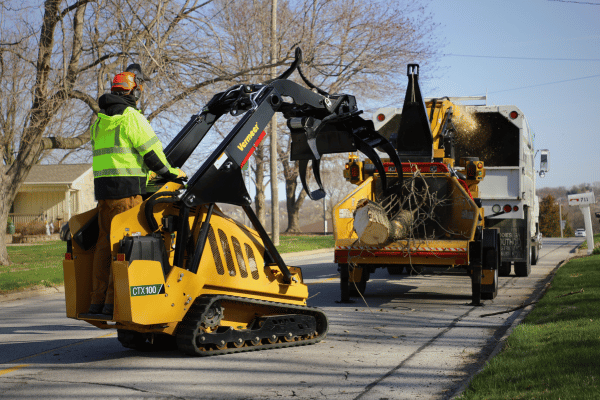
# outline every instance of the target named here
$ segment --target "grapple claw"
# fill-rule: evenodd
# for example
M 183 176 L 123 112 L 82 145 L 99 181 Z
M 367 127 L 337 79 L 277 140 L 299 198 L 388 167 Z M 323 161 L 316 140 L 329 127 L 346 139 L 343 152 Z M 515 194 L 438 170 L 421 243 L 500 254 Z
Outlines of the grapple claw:
M 364 126 L 358 129 L 355 129 L 353 133 L 354 141 L 358 150 L 365 154 L 374 164 L 380 176 L 384 193 L 398 192 L 397 188 L 401 187 L 403 178 L 401 162 L 392 144 L 386 139 L 375 131 L 371 122 L 364 121 Z M 394 184 L 388 187 L 387 176 L 381 159 L 375 149 L 379 148 L 387 153 L 396 168 L 399 180 Z M 372 126 L 368 126 L 369 122 Z
M 320 164 L 320 160 L 312 160 L 312 165 L 313 173 L 319 189 L 312 191 L 308 188 L 307 179 L 306 181 L 308 160 L 299 160 L 299 173 L 301 182 L 304 189 L 311 200 L 319 200 L 325 197 L 326 195 L 321 181 L 319 168 Z

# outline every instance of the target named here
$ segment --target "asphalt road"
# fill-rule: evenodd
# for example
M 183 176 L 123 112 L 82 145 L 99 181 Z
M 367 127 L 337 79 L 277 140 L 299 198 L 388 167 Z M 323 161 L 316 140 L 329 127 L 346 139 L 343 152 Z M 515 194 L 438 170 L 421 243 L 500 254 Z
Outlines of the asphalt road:
M 82 322 L 66 318 L 63 293 L 0 302 L 0 397 L 9 399 L 90 398 L 132 399 L 139 398 L 165 399 L 447 399 L 455 395 L 498 347 L 498 341 L 524 314 L 522 310 L 483 318 L 479 315 L 510 309 L 533 299 L 546 284 L 552 271 L 583 239 L 572 239 L 545 239 L 540 260 L 528 278 L 501 277 L 498 297 L 481 307 L 470 306 L 470 279 L 463 274 L 428 271 L 424 275 L 390 277 L 384 269 L 378 269 L 368 284 L 364 300 L 358 298 L 355 304 L 339 304 L 339 280 L 332 252 L 284 256 L 289 265 L 301 266 L 311 295 L 309 305 L 323 308 L 331 322 L 327 339 L 315 345 L 204 358 L 189 357 L 176 351 L 140 352 L 122 348 L 113 330 L 101 330 Z

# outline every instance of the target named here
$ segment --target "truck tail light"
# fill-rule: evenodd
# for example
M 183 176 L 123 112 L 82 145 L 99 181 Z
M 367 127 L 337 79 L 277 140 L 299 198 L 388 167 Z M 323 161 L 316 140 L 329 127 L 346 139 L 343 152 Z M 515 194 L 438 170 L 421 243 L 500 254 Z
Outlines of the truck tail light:
M 469 164 L 467 167 L 467 178 L 470 179 L 475 179 L 477 173 L 477 169 L 475 164 Z
M 70 253 L 65 253 L 65 260 L 72 260 L 72 254 Z
M 513 211 L 516 212 L 520 209 L 519 208 L 518 206 L 513 206 Z
M 512 208 L 512 206 L 508 204 L 507 204 L 503 207 L 503 211 L 506 213 L 507 213 L 511 212 Z
M 514 111 L 511 111 L 509 115 L 511 119 L 515 119 L 519 116 L 518 112 Z
M 385 115 L 381 113 L 377 115 L 377 120 L 380 121 L 380 122 L 385 120 Z

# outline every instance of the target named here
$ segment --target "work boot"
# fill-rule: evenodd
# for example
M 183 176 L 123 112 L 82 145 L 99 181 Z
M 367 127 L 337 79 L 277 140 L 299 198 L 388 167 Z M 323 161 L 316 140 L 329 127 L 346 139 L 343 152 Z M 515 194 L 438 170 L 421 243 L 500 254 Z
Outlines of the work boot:
M 114 307 L 114 305 L 112 304 L 105 304 L 103 308 L 102 309 L 102 314 L 107 315 L 113 315 Z
M 88 311 L 88 314 L 101 314 L 103 310 L 104 304 L 91 304 Z

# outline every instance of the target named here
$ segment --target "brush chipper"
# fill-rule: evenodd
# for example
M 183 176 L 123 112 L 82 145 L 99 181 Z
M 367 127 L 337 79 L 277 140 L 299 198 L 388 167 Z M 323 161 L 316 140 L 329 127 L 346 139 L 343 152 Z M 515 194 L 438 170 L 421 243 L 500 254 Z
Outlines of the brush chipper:
M 386 190 L 381 181 L 379 169 L 368 160 L 359 161 L 358 156 L 351 154 L 344 173 L 346 179 L 359 186 L 334 207 L 335 260 L 341 273 L 341 297 L 343 302 L 351 301 L 350 296 L 362 295 L 372 272 L 378 268 L 387 268 L 391 276 L 403 272 L 420 273 L 424 267 L 461 268 L 468 272 L 472 285 L 472 304 L 481 305 L 481 299 L 494 299 L 498 290 L 498 271 L 501 260 L 499 230 L 486 227 L 479 186 L 485 177 L 485 163 L 475 154 L 465 156 L 457 150 L 456 126 L 463 116 L 459 108 L 447 98 L 434 99 L 424 102 L 418 82 L 419 68 L 418 64 L 408 64 L 408 83 L 402 112 L 387 120 L 383 114 L 375 115 L 379 123 L 378 132 L 394 144 L 395 154 L 402 160 L 400 169 L 394 160 L 384 160 L 384 167 L 393 190 Z

